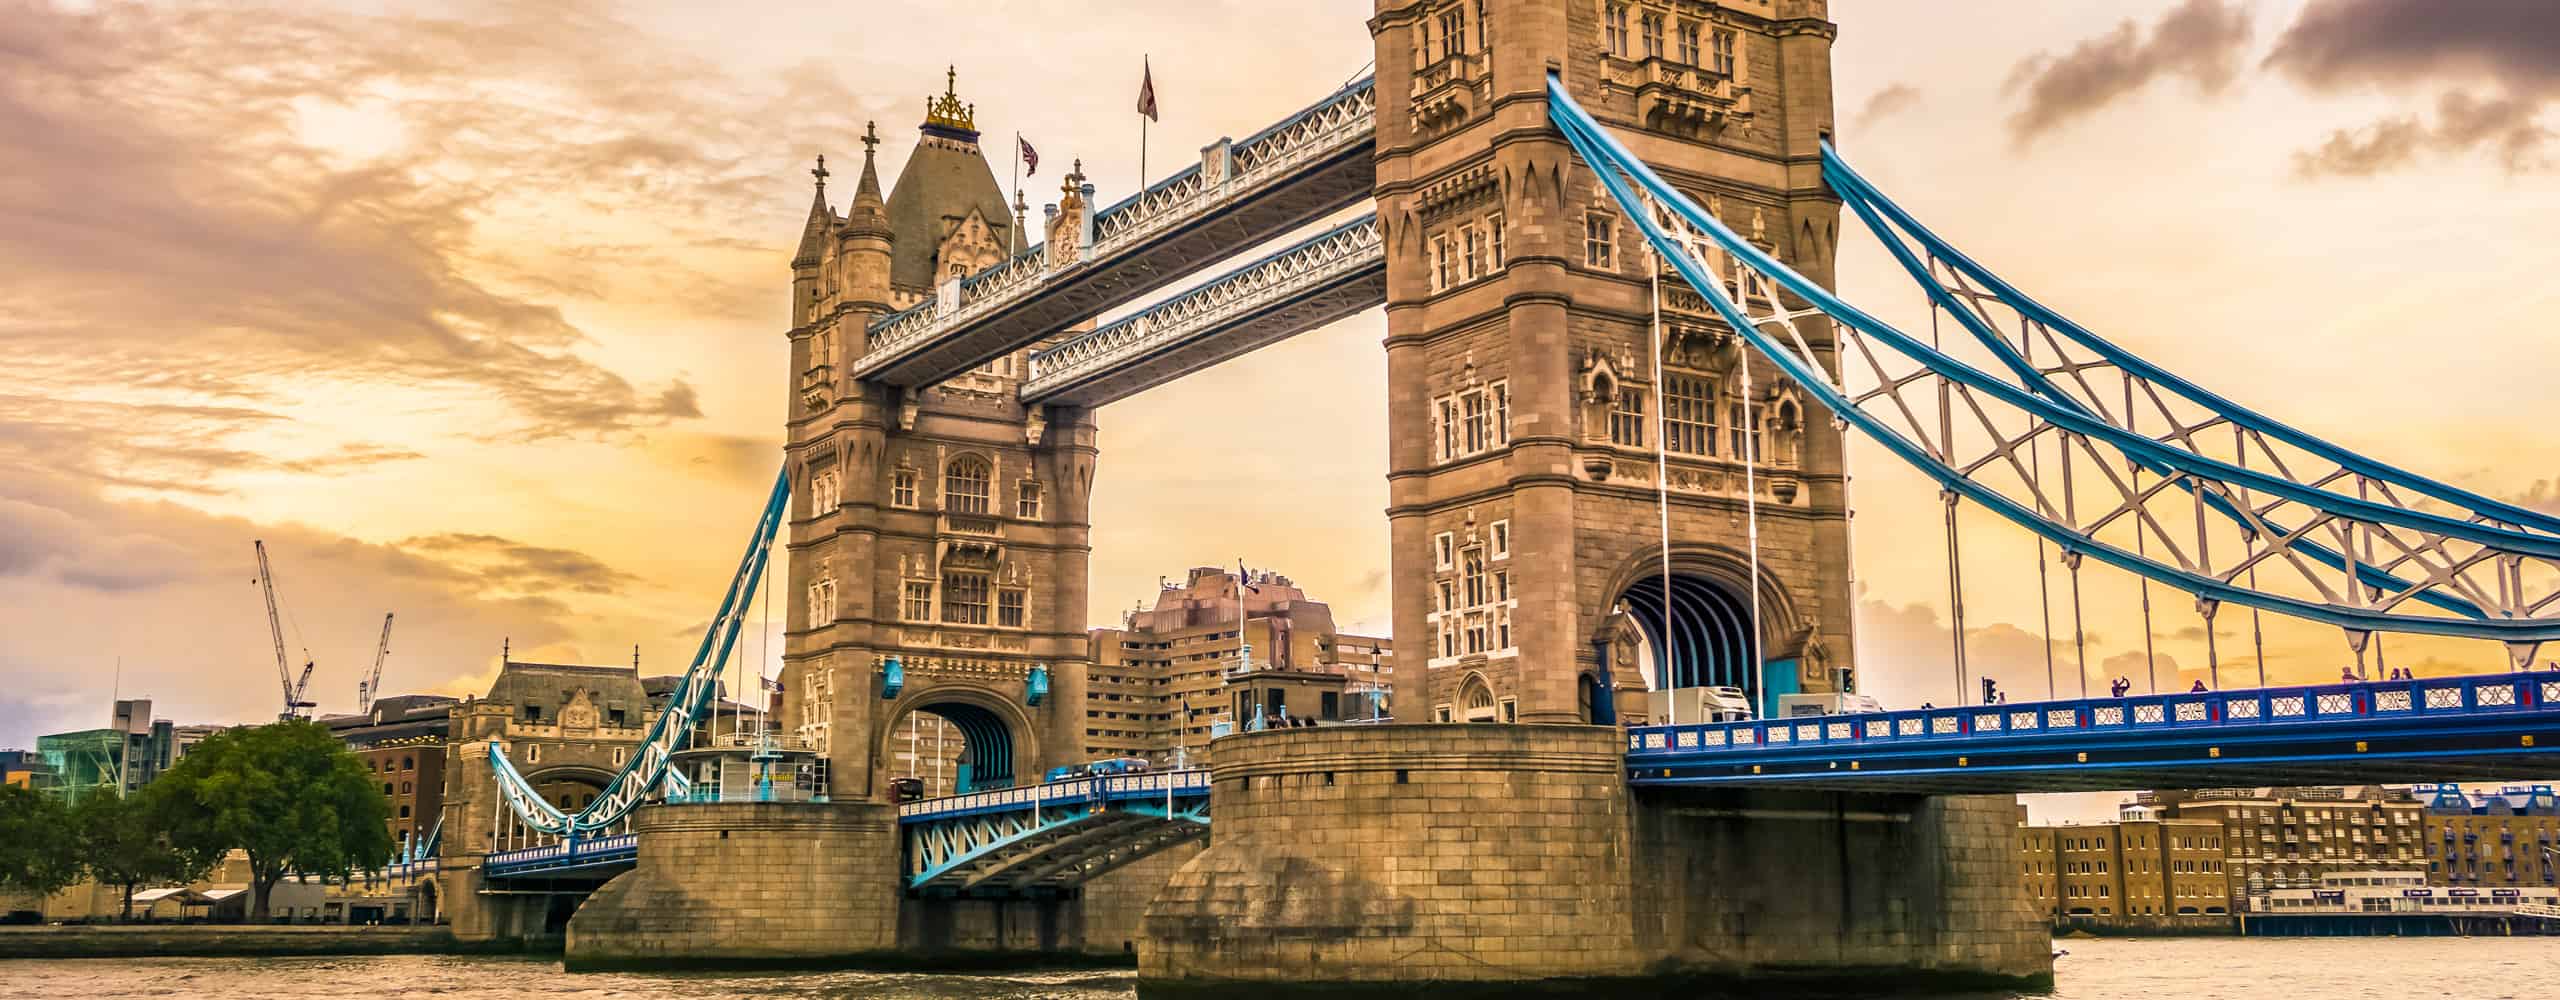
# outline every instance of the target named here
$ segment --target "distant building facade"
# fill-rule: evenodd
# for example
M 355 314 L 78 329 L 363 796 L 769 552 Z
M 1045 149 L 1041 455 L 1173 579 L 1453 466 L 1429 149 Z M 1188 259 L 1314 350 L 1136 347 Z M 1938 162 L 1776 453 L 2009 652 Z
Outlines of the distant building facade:
M 153 702 L 148 699 L 120 699 L 113 703 L 109 727 L 39 736 L 36 753 L 43 767 L 27 769 L 26 782 L 74 802 L 92 793 L 126 794 L 140 789 L 181 758 L 187 749 L 221 727 L 205 726 L 177 726 L 167 720 L 153 718 Z
M 452 711 L 460 699 L 435 695 L 403 695 L 377 698 L 367 713 L 327 717 L 321 720 L 368 768 L 369 778 L 382 788 L 388 810 L 387 824 L 395 847 L 404 857 L 433 833 L 442 814 L 444 795 L 445 748 L 451 731 Z
M 2222 828 L 2207 820 L 2146 817 L 2089 825 L 2020 826 L 2018 840 L 2025 891 L 2059 922 L 2083 917 L 2121 925 L 2166 924 L 2166 918 L 2222 916 L 2230 912 L 2225 886 Z
M 1393 647 L 1386 639 L 1339 632 L 1328 604 L 1311 599 L 1289 577 L 1264 572 L 1244 576 L 1216 567 L 1192 568 L 1182 584 L 1162 586 L 1153 606 L 1129 612 L 1121 629 L 1093 629 L 1084 748 L 1088 758 L 1140 757 L 1159 762 L 1197 761 L 1220 727 L 1240 728 L 1256 716 L 1337 721 L 1383 716 L 1394 685 Z
M 2424 849 L 2430 880 L 2439 885 L 2477 887 L 2554 886 L 2560 883 L 2560 797 L 2550 785 L 2510 787 L 2494 793 L 2467 793 L 2456 784 L 2419 785 L 2411 791 L 2422 803 L 2420 842 Z
M 2365 786 L 2232 788 L 2146 793 L 2136 801 L 2163 816 L 2208 820 L 2221 827 L 2225 845 L 2226 895 L 2233 913 L 2249 909 L 2248 901 L 2277 889 L 2312 888 L 2327 876 L 2412 868 L 2421 856 L 2419 802 L 2404 789 L 2369 784 Z

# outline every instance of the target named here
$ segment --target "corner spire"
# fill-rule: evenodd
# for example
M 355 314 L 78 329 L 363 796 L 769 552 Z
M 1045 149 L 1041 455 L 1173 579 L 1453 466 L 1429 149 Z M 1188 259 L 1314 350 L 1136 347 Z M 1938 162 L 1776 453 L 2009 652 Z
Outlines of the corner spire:
M 835 224 L 835 218 L 827 204 L 824 185 L 829 174 L 824 165 L 824 158 L 821 154 L 811 172 L 816 181 L 813 199 L 802 237 L 791 264 L 795 268 L 816 266 L 823 258 L 826 237 Z
M 875 122 L 867 122 L 865 132 L 861 140 L 864 148 L 864 159 L 855 194 L 848 206 L 846 220 L 848 229 L 866 234 L 887 235 L 890 231 L 885 202 L 876 170 L 876 147 L 879 141 Z

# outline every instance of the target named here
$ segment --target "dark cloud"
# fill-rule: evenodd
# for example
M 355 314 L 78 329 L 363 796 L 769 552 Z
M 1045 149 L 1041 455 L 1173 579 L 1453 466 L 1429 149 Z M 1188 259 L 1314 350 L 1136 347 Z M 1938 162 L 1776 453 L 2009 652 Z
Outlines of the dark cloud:
M 410 388 L 501 404 L 515 420 L 474 434 L 510 438 L 610 433 L 701 416 L 691 385 L 638 386 L 586 356 L 595 339 L 563 310 L 562 300 L 611 299 L 758 316 L 774 308 L 729 277 L 697 273 L 677 253 L 736 233 L 735 221 L 786 203 L 791 174 L 770 162 L 769 123 L 780 114 L 850 133 L 853 98 L 819 67 L 794 67 L 771 80 L 738 81 L 585 3 L 435 17 L 330 13 L 301 6 L 109 4 L 81 14 L 31 0 L 0 0 L 0 136 L 0 321 L 13 361 L 0 390 L 115 385 L 181 398 L 264 401 L 324 384 Z M 638 203 L 664 228 L 662 248 L 581 238 L 578 221 L 606 218 Z M 489 226 L 566 210 L 570 221 L 547 248 L 495 247 Z
M 2370 176 L 2407 166 L 2433 155 L 2488 155 L 2512 173 L 2547 167 L 2543 151 L 2553 133 L 2541 123 L 2547 105 L 2560 98 L 2560 4 L 2506 0 L 2325 0 L 2309 7 L 2280 37 L 2264 64 L 2319 92 L 2402 92 L 2439 88 L 2432 124 L 2415 115 L 2399 115 L 2331 133 L 2320 145 L 2296 154 L 2296 173 L 2302 176 Z
M 406 539 L 399 546 L 472 567 L 495 590 L 536 595 L 557 589 L 589 594 L 611 594 L 638 579 L 589 555 L 573 550 L 533 545 L 490 534 L 449 533 Z
M 1907 84 L 1895 83 L 1874 94 L 1864 105 L 1855 118 L 1860 127 L 1868 127 L 1883 119 L 1918 106 L 1923 98 L 1919 89 Z
M 2094 112 L 2162 78 L 2185 78 L 2209 96 L 2229 86 L 2237 76 L 2252 27 L 2247 7 L 2222 0 L 2188 0 L 2156 21 L 2147 33 L 2129 19 L 2107 34 L 2085 40 L 2061 56 L 2041 51 L 2013 67 L 2006 89 L 2024 96 L 2024 105 L 2008 120 L 2014 139 L 2022 144 L 2071 121 Z

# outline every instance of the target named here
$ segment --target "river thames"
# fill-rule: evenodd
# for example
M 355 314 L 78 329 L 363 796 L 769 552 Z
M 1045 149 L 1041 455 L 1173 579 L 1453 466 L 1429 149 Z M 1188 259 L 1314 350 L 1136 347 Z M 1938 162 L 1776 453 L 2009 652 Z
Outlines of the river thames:
M 887 1000 L 1127 1000 L 1136 994 L 1130 973 L 1085 971 L 978 976 L 846 973 L 635 975 L 562 973 L 552 961 L 479 957 L 400 956 L 353 958 L 14 961 L 0 964 L 0 998 L 256 997 L 631 998 L 883 998 Z M 2282 998 L 2286 1000 L 2544 999 L 2560 994 L 2560 937 L 2517 938 L 2287 939 L 2205 938 L 2065 941 L 2070 953 L 2057 961 L 2055 1000 Z

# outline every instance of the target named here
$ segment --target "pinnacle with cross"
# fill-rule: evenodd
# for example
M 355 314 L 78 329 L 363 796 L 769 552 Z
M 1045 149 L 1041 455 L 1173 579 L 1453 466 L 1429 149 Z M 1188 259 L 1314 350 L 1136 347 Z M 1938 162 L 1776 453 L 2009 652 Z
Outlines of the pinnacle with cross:
M 866 152 L 866 158 L 870 157 L 879 141 L 876 131 L 876 121 L 867 121 L 865 133 L 861 140 Z
M 819 154 L 816 159 L 816 166 L 811 172 L 816 181 L 817 188 L 822 194 L 825 182 L 830 173 L 825 166 L 825 159 L 823 154 Z

